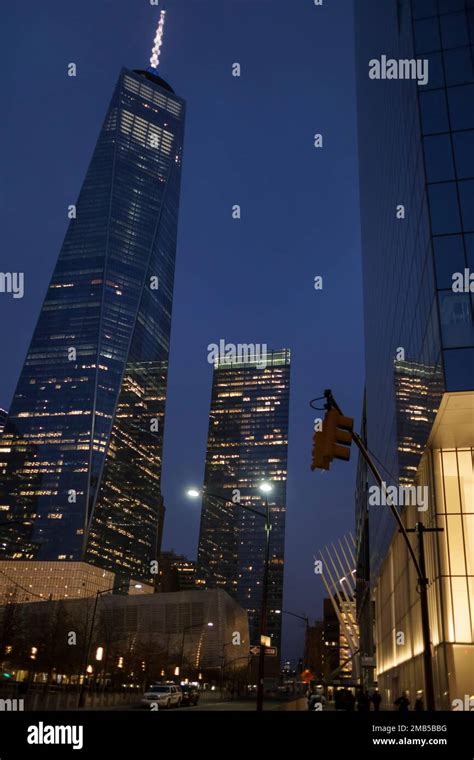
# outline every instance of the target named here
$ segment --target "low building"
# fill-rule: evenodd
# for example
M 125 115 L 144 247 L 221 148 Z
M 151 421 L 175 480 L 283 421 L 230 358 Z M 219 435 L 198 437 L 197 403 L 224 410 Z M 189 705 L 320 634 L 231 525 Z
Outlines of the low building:
M 7 665 L 14 678 L 24 672 L 58 676 L 74 681 L 83 671 L 90 632 L 93 628 L 86 671 L 95 679 L 110 682 L 118 679 L 140 683 L 163 678 L 198 678 L 200 673 L 217 679 L 224 665 L 239 670 L 247 667 L 249 655 L 249 634 L 247 613 L 223 590 L 214 590 L 134 595 L 107 594 L 78 599 L 4 605 L 0 610 L 0 632 L 10 626 L 2 657 L 7 657 Z M 13 626 L 11 612 L 14 605 L 15 611 Z

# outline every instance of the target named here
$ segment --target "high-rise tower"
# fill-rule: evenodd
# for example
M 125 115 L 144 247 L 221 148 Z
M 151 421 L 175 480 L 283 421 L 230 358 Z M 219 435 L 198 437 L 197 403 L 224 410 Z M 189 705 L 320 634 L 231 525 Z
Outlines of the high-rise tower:
M 249 614 L 251 644 L 259 644 L 259 632 L 265 548 L 264 521 L 242 506 L 262 512 L 262 495 L 258 488 L 262 481 L 271 481 L 272 490 L 268 497 L 271 516 L 268 616 L 267 629 L 274 645 L 280 648 L 282 615 L 275 611 L 282 609 L 288 434 L 290 367 L 290 352 L 285 350 L 267 352 L 265 369 L 252 360 L 239 361 L 217 360 L 214 372 L 205 475 L 205 491 L 227 500 L 226 504 L 208 495 L 203 496 L 197 571 L 208 586 L 222 588 L 232 595 Z
M 11 528 L 1 527 L 0 558 L 10 560 L 85 562 L 132 578 L 150 579 L 151 562 L 157 557 L 163 512 L 160 488 L 163 437 L 185 111 L 185 103 L 157 73 L 164 18 L 162 13 L 149 69 L 121 71 L 51 279 L 15 393 L 1 443 L 5 474 L 0 489 L 1 523 L 12 522 Z

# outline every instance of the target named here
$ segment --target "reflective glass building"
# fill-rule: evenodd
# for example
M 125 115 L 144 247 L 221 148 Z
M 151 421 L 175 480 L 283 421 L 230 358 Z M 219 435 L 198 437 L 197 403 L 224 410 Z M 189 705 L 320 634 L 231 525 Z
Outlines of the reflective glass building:
M 453 681 L 453 672 L 474 671 L 474 616 L 469 604 L 474 578 L 467 558 L 474 555 L 474 501 L 472 493 L 472 453 L 474 445 L 474 354 L 473 287 L 454 288 L 456 276 L 474 270 L 474 0 L 355 0 L 356 55 L 366 363 L 366 434 L 368 446 L 380 462 L 384 479 L 390 484 L 423 484 L 429 487 L 429 508 L 426 513 L 406 509 L 403 516 L 408 525 L 420 520 L 429 527 L 443 527 L 443 533 L 426 538 L 430 560 L 432 634 L 435 654 L 436 699 L 446 706 L 451 694 L 466 687 Z M 384 685 L 386 698 L 391 700 L 397 690 L 421 688 L 421 637 L 418 595 L 408 590 L 414 579 L 394 531 L 394 520 L 386 508 L 370 507 L 367 524 L 364 476 L 358 484 L 357 515 L 360 574 L 367 579 L 366 557 L 370 557 L 370 575 L 375 594 L 378 681 Z M 402 75 L 404 62 L 424 62 L 428 76 L 426 84 Z M 456 504 L 446 496 L 446 473 L 440 465 L 448 456 L 451 487 L 460 492 Z M 379 78 L 369 75 L 374 60 L 398 64 Z M 411 643 L 404 649 L 394 645 L 396 630 L 404 630 Z M 454 666 L 459 644 L 466 644 L 463 665 Z M 444 555 L 465 558 L 461 564 L 442 562 Z M 459 617 L 456 635 L 450 615 Z M 447 511 L 452 511 L 453 519 L 446 520 Z
M 2 530 L 1 559 L 86 561 L 129 577 L 150 578 L 150 562 L 157 557 L 163 512 L 160 484 L 183 139 L 185 104 L 155 72 L 122 70 L 116 86 L 51 279 L 12 403 L 1 443 L 0 460 L 6 463 L 0 489 L 2 521 L 13 521 L 10 531 Z
M 251 644 L 259 644 L 259 634 L 265 539 L 264 520 L 241 507 L 236 503 L 264 512 L 264 497 L 258 486 L 263 481 L 270 481 L 274 489 L 268 495 L 271 514 L 270 557 L 268 604 L 268 634 L 280 651 L 282 615 L 274 611 L 282 609 L 287 466 L 290 373 L 290 352 L 286 350 L 267 351 L 265 369 L 260 368 L 250 359 L 242 362 L 218 360 L 214 370 L 205 474 L 205 487 L 208 495 L 203 496 L 198 555 L 198 576 L 210 587 L 224 588 L 249 613 Z M 215 494 L 229 501 L 225 504 L 210 495 Z

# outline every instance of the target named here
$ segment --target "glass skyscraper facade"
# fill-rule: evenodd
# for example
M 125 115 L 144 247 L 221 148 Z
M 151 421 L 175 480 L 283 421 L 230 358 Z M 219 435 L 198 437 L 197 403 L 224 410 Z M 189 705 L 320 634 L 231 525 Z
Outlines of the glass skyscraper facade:
M 248 612 L 251 644 L 259 644 L 260 615 L 265 553 L 265 521 L 242 507 L 248 507 L 264 513 L 264 496 L 258 488 L 262 481 L 271 482 L 273 489 L 268 495 L 271 516 L 270 553 L 267 632 L 281 652 L 281 617 L 283 586 L 290 374 L 290 352 L 286 350 L 267 351 L 265 368 L 260 368 L 250 359 L 242 362 L 217 360 L 214 371 L 204 485 L 208 494 L 203 495 L 198 556 L 198 575 L 207 586 L 224 588 Z M 225 504 L 211 494 L 227 500 Z
M 5 463 L 0 490 L 1 522 L 12 521 L 10 530 L 2 529 L 1 560 L 84 561 L 135 578 L 150 579 L 151 563 L 158 556 L 163 510 L 160 488 L 163 437 L 185 111 L 185 102 L 153 71 L 121 70 L 75 209 L 69 210 L 71 219 L 18 383 L 0 445 L 0 460 Z
M 448 541 L 450 556 L 472 556 L 474 549 L 472 482 L 474 361 L 473 291 L 453 287 L 455 276 L 474 270 L 474 0 L 355 0 L 356 53 L 366 366 L 366 435 L 369 449 L 376 455 L 388 484 L 425 484 L 429 489 L 429 508 L 426 513 L 404 510 L 404 518 L 410 526 L 416 519 L 429 527 L 442 527 L 444 532 L 426 537 L 432 583 L 431 616 L 438 621 L 432 629 L 435 654 L 435 684 L 439 703 L 457 687 L 447 676 L 458 642 L 444 616 L 448 608 L 471 615 L 463 629 L 463 641 L 468 647 L 464 667 L 473 668 L 474 616 L 469 612 L 468 597 L 473 578 L 468 564 L 452 566 L 441 561 Z M 377 666 L 389 700 L 396 690 L 420 683 L 421 641 L 417 595 L 407 594 L 409 569 L 396 565 L 407 561 L 394 534 L 395 522 L 386 508 L 374 506 L 369 508 L 371 581 L 375 589 Z M 373 61 L 422 61 L 427 68 L 428 80 L 424 85 L 413 78 L 368 76 Z M 449 454 L 450 467 L 460 496 L 456 503 L 456 527 L 448 528 L 440 494 L 447 481 L 434 467 Z M 360 533 L 367 507 L 362 481 L 358 490 L 358 546 L 367 551 L 366 541 Z M 410 648 L 392 647 L 396 630 L 404 630 L 410 637 Z

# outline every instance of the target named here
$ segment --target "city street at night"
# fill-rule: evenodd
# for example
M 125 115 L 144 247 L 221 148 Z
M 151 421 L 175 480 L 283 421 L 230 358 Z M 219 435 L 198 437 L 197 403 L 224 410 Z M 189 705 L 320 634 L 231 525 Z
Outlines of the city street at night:
M 473 760 L 474 666 L 474 0 L 80 0 L 24 0 L 2 6 L 3 56 L 0 299 L 0 760 L 61 751 L 128 760 L 142 751 L 235 752 L 280 752 L 288 735 L 301 753 L 402 757 L 407 746 L 424 759 Z

